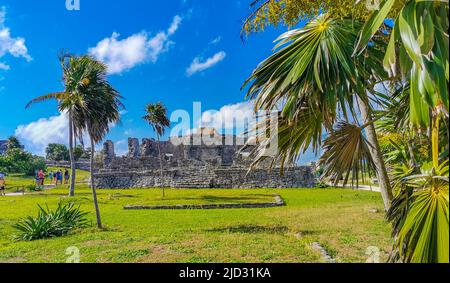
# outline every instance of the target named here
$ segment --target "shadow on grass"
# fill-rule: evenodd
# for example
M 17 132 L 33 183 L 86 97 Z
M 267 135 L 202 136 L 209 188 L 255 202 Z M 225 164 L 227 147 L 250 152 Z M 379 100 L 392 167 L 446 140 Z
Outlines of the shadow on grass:
M 284 226 L 270 226 L 250 225 L 241 225 L 237 226 L 220 228 L 209 229 L 205 231 L 211 232 L 226 233 L 233 233 L 254 234 L 260 234 L 264 233 L 269 234 L 284 234 L 288 232 L 288 227 Z

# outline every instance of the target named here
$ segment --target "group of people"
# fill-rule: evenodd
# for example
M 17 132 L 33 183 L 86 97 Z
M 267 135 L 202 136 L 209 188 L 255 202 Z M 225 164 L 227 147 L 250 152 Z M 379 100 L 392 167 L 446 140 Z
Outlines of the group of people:
M 62 185 L 64 179 L 64 184 L 68 184 L 70 179 L 70 175 L 69 171 L 65 168 L 64 173 L 61 169 L 56 171 L 55 172 L 51 171 L 48 173 L 48 177 L 50 181 L 50 184 L 53 184 L 58 185 L 58 184 Z M 46 177 L 43 171 L 44 170 L 38 170 L 36 173 L 36 184 L 39 186 L 44 186 L 45 178 Z

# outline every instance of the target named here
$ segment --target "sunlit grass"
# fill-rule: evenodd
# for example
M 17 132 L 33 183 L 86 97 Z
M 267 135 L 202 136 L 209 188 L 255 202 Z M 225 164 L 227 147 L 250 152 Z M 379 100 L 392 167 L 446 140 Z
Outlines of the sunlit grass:
M 24 216 L 36 216 L 38 203 L 54 209 L 59 202 L 75 201 L 81 205 L 82 210 L 90 212 L 89 219 L 93 222 L 95 218 L 90 190 L 85 183 L 77 186 L 75 198 L 68 199 L 66 186 L 48 191 L 15 197 L 0 198 L 0 262 L 65 262 L 67 256 L 65 252 L 68 247 L 75 246 L 80 249 L 82 262 L 321 262 L 320 255 L 309 246 L 313 242 L 319 242 L 341 262 L 365 262 L 367 246 L 377 246 L 383 251 L 382 260 L 391 246 L 388 224 L 383 219 L 384 213 L 371 213 L 372 208 L 382 210 L 383 206 L 380 195 L 376 193 L 337 189 L 299 189 L 277 190 L 268 189 L 228 190 L 167 190 L 164 201 L 160 189 L 99 190 L 99 200 L 103 223 L 107 226 L 104 232 L 92 228 L 85 229 L 60 238 L 30 242 L 18 242 L 11 239 L 15 232 L 11 225 Z M 123 210 L 123 206 L 133 204 L 170 204 L 236 202 L 255 202 L 271 200 L 274 193 L 281 195 L 287 203 L 286 207 L 259 209 L 130 211 Z

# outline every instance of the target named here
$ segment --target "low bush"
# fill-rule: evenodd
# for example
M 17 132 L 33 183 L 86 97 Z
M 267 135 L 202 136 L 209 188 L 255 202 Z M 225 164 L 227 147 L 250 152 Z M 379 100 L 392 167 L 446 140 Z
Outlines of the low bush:
M 74 203 L 63 205 L 60 203 L 57 209 L 53 211 L 48 208 L 44 209 L 42 206 L 38 205 L 39 211 L 37 218 L 29 217 L 20 220 L 17 224 L 12 226 L 20 232 L 16 235 L 16 239 L 21 240 L 29 241 L 47 238 L 64 236 L 74 229 L 84 228 L 90 225 L 86 217 L 87 213 L 81 211 L 79 206 L 76 208 Z

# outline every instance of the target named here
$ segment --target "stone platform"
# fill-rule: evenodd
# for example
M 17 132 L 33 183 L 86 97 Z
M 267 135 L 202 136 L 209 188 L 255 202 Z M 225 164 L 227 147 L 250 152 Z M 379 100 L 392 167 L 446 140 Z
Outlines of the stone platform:
M 282 177 L 277 169 L 270 172 L 263 169 L 257 169 L 249 173 L 243 168 L 188 168 L 166 169 L 163 173 L 163 179 L 161 179 L 159 170 L 136 171 L 103 171 L 95 174 L 94 177 L 96 187 L 101 188 L 150 188 L 163 186 L 169 188 L 194 188 L 198 189 L 215 188 L 307 188 L 315 187 L 315 179 L 311 168 L 306 166 L 289 168 Z

